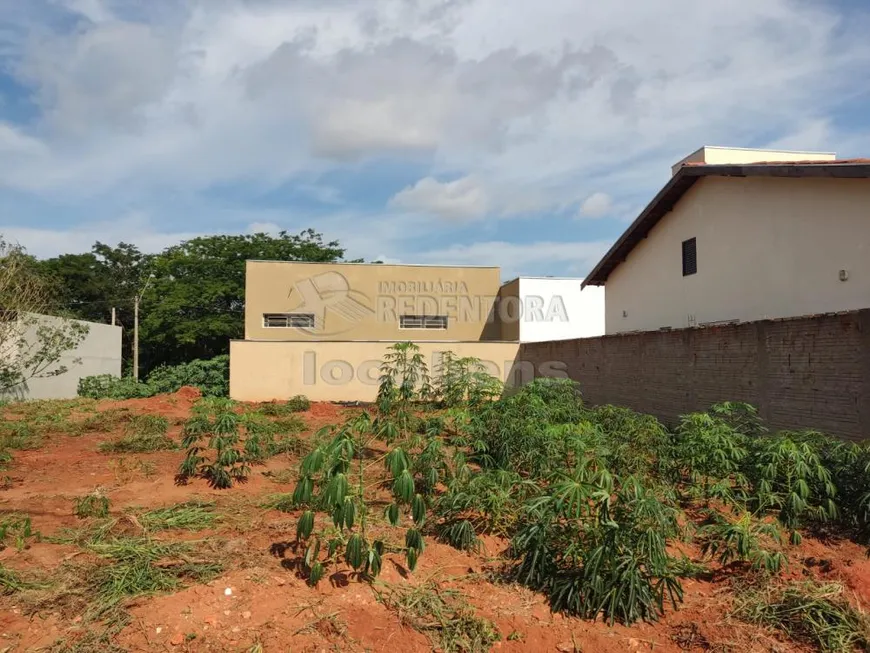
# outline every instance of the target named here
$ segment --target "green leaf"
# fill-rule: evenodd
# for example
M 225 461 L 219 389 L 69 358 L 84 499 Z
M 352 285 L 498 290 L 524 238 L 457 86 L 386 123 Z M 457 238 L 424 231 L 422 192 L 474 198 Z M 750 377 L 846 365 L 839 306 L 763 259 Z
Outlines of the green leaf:
M 426 503 L 424 498 L 418 493 L 414 498 L 412 504 L 412 515 L 415 523 L 419 528 L 424 524 L 426 517 Z
M 408 548 L 406 552 L 406 558 L 408 566 L 410 571 L 414 571 L 416 567 L 419 555 L 418 551 L 414 548 Z
M 348 497 L 345 501 L 344 512 L 344 523 L 347 529 L 353 528 L 356 515 L 356 503 L 352 498 Z
M 322 578 L 324 574 L 324 569 L 322 563 L 318 562 L 315 562 L 310 569 L 308 583 L 312 586 L 316 586 Z
M 392 526 L 398 526 L 400 519 L 400 511 L 398 505 L 395 503 L 390 503 L 385 510 L 385 515 L 387 519 Z
M 360 534 L 355 532 L 348 541 L 345 554 L 346 561 L 353 569 L 357 570 L 363 565 L 364 543 Z
M 301 516 L 297 525 L 297 535 L 296 533 L 297 540 L 303 540 L 308 539 L 312 532 L 314 524 L 314 514 L 311 510 L 304 512 L 302 516 Z
M 398 499 L 406 503 L 411 502 L 414 496 L 414 482 L 409 470 L 406 469 L 397 477 L 393 485 L 393 493 Z

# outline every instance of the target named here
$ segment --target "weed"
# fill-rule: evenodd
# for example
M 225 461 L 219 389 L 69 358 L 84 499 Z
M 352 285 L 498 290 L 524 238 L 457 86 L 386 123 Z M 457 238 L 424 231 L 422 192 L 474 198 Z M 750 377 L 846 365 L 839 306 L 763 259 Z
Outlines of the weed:
M 188 502 L 146 512 L 137 517 L 147 531 L 156 531 L 170 529 L 181 529 L 196 531 L 213 527 L 219 518 L 214 511 L 215 504 L 211 502 L 190 501 Z
M 86 417 L 85 419 L 78 423 L 82 433 L 108 433 L 120 426 L 130 421 L 133 417 L 129 410 L 124 408 L 114 408 L 103 411 L 100 411 Z
M 283 485 L 289 484 L 297 479 L 298 475 L 296 470 L 288 468 L 280 470 L 268 471 L 263 472 L 263 475 L 276 484 Z
M 289 513 L 294 512 L 299 509 L 293 493 L 281 493 L 279 494 L 274 494 L 269 496 L 261 503 L 261 507 L 266 509 L 277 510 Z
M 126 598 L 177 590 L 185 579 L 203 581 L 215 577 L 222 569 L 221 564 L 190 559 L 191 547 L 190 543 L 167 543 L 141 538 L 123 538 L 104 543 L 90 545 L 90 550 L 109 563 L 98 567 L 89 580 L 96 592 L 97 600 L 92 616 L 99 618 Z
M 32 527 L 31 518 L 26 515 L 12 513 L 4 516 L 0 520 L 0 550 L 4 549 L 8 546 L 7 541 L 12 542 L 18 551 L 20 551 L 28 547 L 28 540 L 32 539 L 41 540 L 41 535 L 38 531 L 34 531 Z
M 27 584 L 23 581 L 18 573 L 0 564 L 0 595 L 10 595 L 21 591 L 27 587 Z
M 491 646 L 500 639 L 499 632 L 491 622 L 476 615 L 472 607 L 454 590 L 440 589 L 433 581 L 415 586 L 388 586 L 385 592 L 378 592 L 378 599 L 389 609 L 396 613 L 401 622 L 428 636 L 434 648 L 447 653 L 483 653 L 490 650 Z
M 165 450 L 172 450 L 177 448 L 177 443 L 166 435 L 169 424 L 166 418 L 159 416 L 144 414 L 146 415 L 136 415 L 131 418 L 122 437 L 113 441 L 100 443 L 99 450 L 106 453 L 144 453 Z
M 89 518 L 93 517 L 98 518 L 105 518 L 109 515 L 110 499 L 98 490 L 90 494 L 74 498 L 74 512 L 75 516 L 81 519 Z
M 310 401 L 303 395 L 297 395 L 283 402 L 270 402 L 259 404 L 256 410 L 266 416 L 275 417 L 286 417 L 294 413 L 306 411 L 310 409 Z
M 837 583 L 821 584 L 806 582 L 748 590 L 738 596 L 735 603 L 734 615 L 747 622 L 775 627 L 787 633 L 792 639 L 818 647 L 822 651 L 841 652 L 853 650 L 858 647 L 865 651 L 870 643 L 870 623 L 865 615 L 851 606 L 843 595 L 843 587 Z

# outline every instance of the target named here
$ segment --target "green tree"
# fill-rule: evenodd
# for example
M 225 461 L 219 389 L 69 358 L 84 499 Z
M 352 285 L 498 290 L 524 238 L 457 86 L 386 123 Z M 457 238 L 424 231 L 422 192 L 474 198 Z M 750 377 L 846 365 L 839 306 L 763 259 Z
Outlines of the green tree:
M 195 238 L 172 247 L 154 257 L 151 269 L 154 275 L 142 300 L 140 331 L 141 352 L 143 372 L 162 363 L 175 364 L 195 359 L 205 359 L 228 353 L 230 339 L 244 337 L 244 321 L 245 261 L 254 259 L 326 262 L 339 260 L 345 254 L 336 241 L 324 243 L 321 235 L 309 229 L 295 236 L 283 231 L 274 236 L 263 233 L 243 235 L 219 235 Z
M 85 320 L 107 323 L 111 320 L 112 309 L 116 309 L 116 324 L 123 326 L 123 357 L 128 363 L 132 357 L 133 312 L 134 298 L 141 291 L 147 277 L 153 255 L 144 254 L 134 245 L 122 242 L 112 246 L 97 241 L 93 246 L 91 252 L 78 254 L 64 254 L 38 262 L 39 269 L 50 281 L 56 302 L 67 314 Z
M 67 367 L 58 364 L 65 353 L 75 348 L 87 334 L 87 328 L 79 323 L 65 320 L 44 320 L 39 315 L 54 312 L 51 287 L 39 273 L 38 267 L 20 246 L 8 244 L 0 238 L 0 394 L 15 393 L 31 379 L 58 375 L 67 372 Z

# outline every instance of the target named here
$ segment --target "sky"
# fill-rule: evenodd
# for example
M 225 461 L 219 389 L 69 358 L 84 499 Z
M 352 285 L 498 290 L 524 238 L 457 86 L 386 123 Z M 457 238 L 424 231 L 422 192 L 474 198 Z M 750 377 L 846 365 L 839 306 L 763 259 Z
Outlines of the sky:
M 870 156 L 870 7 L 856 0 L 730 0 L 726 3 L 670 0 L 84 0 L 0 0 L 0 234 L 40 257 L 89 250 L 94 241 L 134 243 L 152 252 L 200 234 L 315 230 L 347 247 L 346 257 L 389 262 L 500 265 L 505 278 L 518 275 L 584 276 L 670 176 L 670 165 L 702 145 L 835 151 L 843 157 Z

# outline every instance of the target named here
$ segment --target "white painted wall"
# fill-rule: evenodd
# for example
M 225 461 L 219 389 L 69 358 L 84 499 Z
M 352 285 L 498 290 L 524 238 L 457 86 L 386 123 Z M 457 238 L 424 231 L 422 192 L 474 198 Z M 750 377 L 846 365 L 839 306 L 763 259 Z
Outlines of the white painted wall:
M 45 371 L 51 371 L 65 365 L 67 371 L 56 376 L 29 379 L 26 383 L 0 394 L 0 398 L 21 400 L 34 399 L 69 399 L 77 397 L 78 380 L 85 376 L 104 374 L 121 375 L 121 327 L 98 323 L 72 320 L 88 327 L 88 333 L 76 349 L 65 352 L 57 363 Z M 33 342 L 36 336 L 37 324 L 28 328 L 23 335 L 24 342 Z M 40 324 L 58 324 L 64 319 L 52 316 L 37 316 Z
M 681 160 L 671 168 L 674 175 L 685 163 L 699 163 L 716 165 L 731 164 L 747 164 L 765 162 L 829 161 L 836 160 L 836 154 L 831 152 L 796 151 L 788 150 L 769 150 L 749 148 L 735 148 L 712 146 L 704 146 Z
M 605 288 L 592 286 L 581 290 L 582 278 L 550 278 L 520 277 L 519 282 L 519 295 L 522 308 L 519 325 L 519 342 L 533 342 L 601 336 L 605 333 Z
M 748 321 L 870 308 L 870 179 L 765 178 L 753 177 L 742 178 L 708 177 L 698 181 L 610 275 L 607 281 L 606 333 L 655 330 L 665 327 L 680 328 L 721 321 Z M 682 277 L 681 243 L 694 236 L 697 240 L 698 274 Z M 848 281 L 840 281 L 840 270 L 847 270 Z

